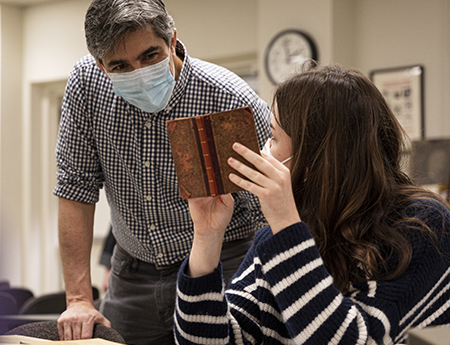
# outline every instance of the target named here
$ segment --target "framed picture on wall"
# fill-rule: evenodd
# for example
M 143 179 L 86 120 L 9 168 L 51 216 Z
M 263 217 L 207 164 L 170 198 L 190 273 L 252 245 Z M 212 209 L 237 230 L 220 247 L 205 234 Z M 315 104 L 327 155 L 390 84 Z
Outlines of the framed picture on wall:
M 424 137 L 424 100 L 423 91 L 424 69 L 422 65 L 416 65 L 412 66 L 400 67 L 393 68 L 374 70 L 370 73 L 370 78 L 384 96 L 389 106 L 406 132 L 413 141 L 422 140 Z

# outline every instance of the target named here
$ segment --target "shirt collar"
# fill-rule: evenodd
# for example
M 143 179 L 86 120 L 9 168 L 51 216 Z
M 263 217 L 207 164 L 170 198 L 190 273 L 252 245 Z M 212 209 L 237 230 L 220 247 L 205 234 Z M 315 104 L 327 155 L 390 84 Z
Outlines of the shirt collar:
M 181 70 L 170 99 L 168 104 L 163 112 L 164 113 L 168 113 L 175 107 L 178 102 L 182 97 L 186 90 L 188 82 L 189 81 L 192 69 L 190 58 L 184 45 L 180 40 L 177 40 L 176 47 L 176 53 L 179 58 L 183 61 L 183 64 Z

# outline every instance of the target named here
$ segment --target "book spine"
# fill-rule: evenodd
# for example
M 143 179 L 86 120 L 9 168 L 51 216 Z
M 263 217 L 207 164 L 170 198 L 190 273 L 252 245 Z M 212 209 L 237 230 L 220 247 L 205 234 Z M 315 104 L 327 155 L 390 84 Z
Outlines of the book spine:
M 199 116 L 194 118 L 193 119 L 194 131 L 196 135 L 200 156 L 203 157 L 202 162 L 202 168 L 204 172 L 205 185 L 209 195 L 214 196 L 223 193 L 223 189 L 220 177 L 220 173 L 217 175 L 218 165 L 217 158 L 210 122 L 209 116 Z
M 209 155 L 211 160 L 211 164 L 212 170 L 214 174 L 215 186 L 217 194 L 224 194 L 224 189 L 222 181 L 222 175 L 220 170 L 220 166 L 215 144 L 215 139 L 212 128 L 210 114 L 203 117 L 206 136 L 209 149 Z
M 209 180 L 208 176 L 207 176 L 203 151 L 202 144 L 201 145 L 202 140 L 200 137 L 200 132 L 204 131 L 203 127 L 203 123 L 201 121 L 197 121 L 197 117 L 192 117 L 191 120 L 192 125 L 197 145 L 197 149 L 199 153 L 200 161 L 203 174 L 204 182 L 204 183 L 206 190 L 207 195 L 211 195 L 209 184 L 208 180 Z M 200 125 L 200 130 L 199 128 Z

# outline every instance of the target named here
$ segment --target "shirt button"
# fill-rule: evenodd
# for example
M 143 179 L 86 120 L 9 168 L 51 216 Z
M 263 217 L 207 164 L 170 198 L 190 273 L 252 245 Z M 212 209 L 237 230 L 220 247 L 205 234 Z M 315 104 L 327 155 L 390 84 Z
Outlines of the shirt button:
M 156 226 L 155 225 L 151 225 L 150 228 L 150 230 L 155 230 L 156 228 Z
M 148 168 L 150 166 L 150 162 L 149 161 L 145 161 L 147 162 L 144 162 L 144 166 Z
M 152 199 L 152 198 L 149 194 L 147 197 L 146 195 L 146 200 L 149 201 L 153 200 Z
M 157 255 L 157 259 L 158 257 L 159 259 L 163 257 L 163 255 L 164 254 L 160 253 Z
M 151 128 L 152 125 L 150 120 L 146 122 L 145 125 L 147 128 Z

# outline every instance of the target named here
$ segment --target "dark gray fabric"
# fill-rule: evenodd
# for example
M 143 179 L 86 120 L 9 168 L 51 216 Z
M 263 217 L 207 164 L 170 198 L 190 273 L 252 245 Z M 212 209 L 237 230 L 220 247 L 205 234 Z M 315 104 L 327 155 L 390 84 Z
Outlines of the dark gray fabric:
M 173 318 L 176 290 L 176 284 L 179 264 L 166 269 L 156 269 L 155 265 L 134 258 L 116 246 L 112 258 L 112 266 L 108 290 L 101 304 L 100 311 L 110 321 L 113 328 L 118 330 L 125 339 L 127 344 L 140 345 L 148 344 L 163 345 L 174 345 L 173 326 Z M 226 283 L 236 271 L 254 240 L 250 239 L 224 245 L 221 258 Z
M 60 340 L 56 321 L 46 321 L 42 322 L 37 322 L 25 324 L 17 327 L 7 332 L 5 335 L 21 335 L 50 340 L 54 340 L 58 341 Z M 93 338 L 99 338 L 123 344 L 125 344 L 123 337 L 115 330 L 111 328 L 105 326 L 101 324 L 95 324 L 94 329 Z

